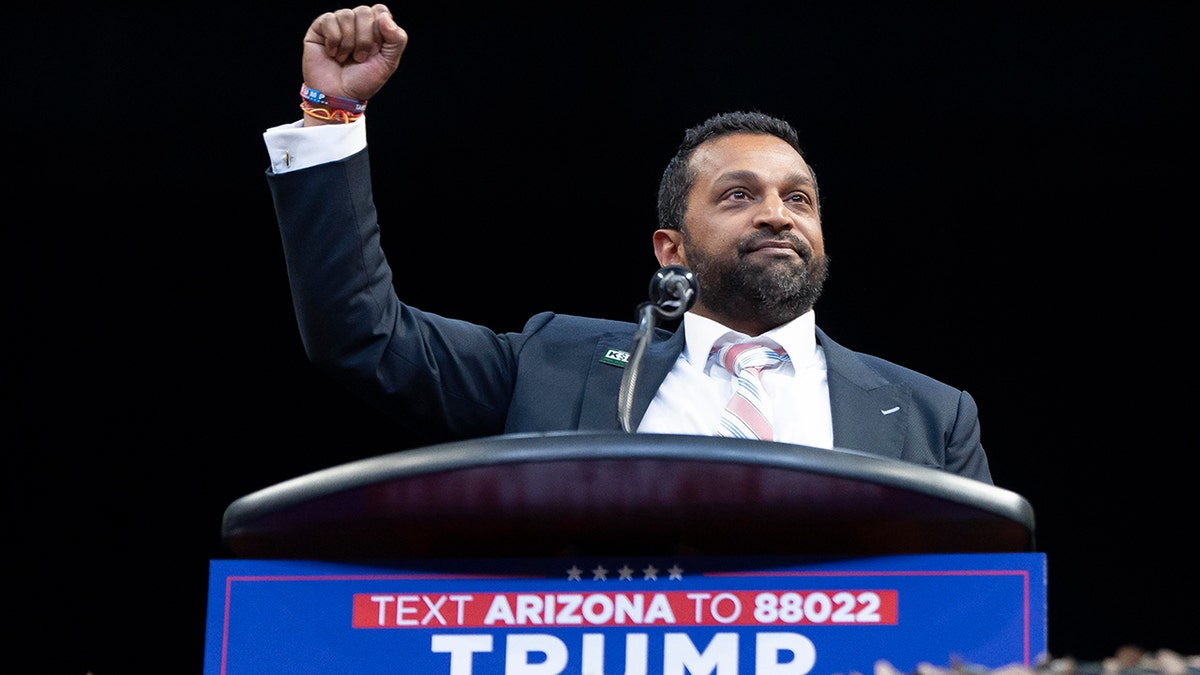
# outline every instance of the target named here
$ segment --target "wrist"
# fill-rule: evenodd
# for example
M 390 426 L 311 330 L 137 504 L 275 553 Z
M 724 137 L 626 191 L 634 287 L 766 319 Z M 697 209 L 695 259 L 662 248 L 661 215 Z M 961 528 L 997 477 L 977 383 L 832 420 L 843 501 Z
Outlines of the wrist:
M 341 123 L 348 123 L 353 122 L 362 117 L 367 105 L 367 101 L 334 96 L 309 88 L 306 84 L 302 84 L 300 95 L 302 100 L 300 106 L 304 114 L 304 124 L 308 126 L 318 124 Z

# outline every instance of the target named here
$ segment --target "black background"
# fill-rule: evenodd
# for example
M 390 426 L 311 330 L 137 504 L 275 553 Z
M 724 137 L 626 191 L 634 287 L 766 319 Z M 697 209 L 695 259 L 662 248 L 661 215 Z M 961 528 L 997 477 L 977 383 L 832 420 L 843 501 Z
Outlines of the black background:
M 411 38 L 399 72 L 370 105 L 368 130 L 384 239 L 405 299 L 420 307 L 510 331 L 540 309 L 632 319 L 656 265 L 650 246 L 657 178 L 686 127 L 724 109 L 758 109 L 793 120 L 820 181 L 831 273 L 817 321 L 841 343 L 916 368 L 971 392 L 980 403 L 983 435 L 996 484 L 1025 496 L 1036 510 L 1038 548 L 1047 554 L 1051 655 L 1099 661 L 1124 643 L 1200 654 L 1197 606 L 1193 299 L 1195 3 L 868 2 L 511 6 L 446 3 L 392 8 Z M 303 473 L 417 444 L 322 376 L 305 359 L 295 326 L 269 191 L 262 131 L 299 117 L 300 41 L 310 21 L 332 5 L 309 2 L 204 5 L 184 3 L 9 9 L 4 108 L 8 134 L 4 254 L 9 412 L 5 448 L 6 608 L 16 631 L 10 658 L 27 653 L 44 673 L 200 672 L 202 662 L 208 561 L 226 555 L 220 540 L 221 513 L 237 497 Z

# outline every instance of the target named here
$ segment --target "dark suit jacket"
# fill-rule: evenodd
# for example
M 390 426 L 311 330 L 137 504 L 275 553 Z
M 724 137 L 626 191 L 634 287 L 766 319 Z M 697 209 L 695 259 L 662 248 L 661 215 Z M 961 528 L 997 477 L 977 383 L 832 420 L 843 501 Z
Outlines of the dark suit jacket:
M 531 317 L 520 332 L 498 334 L 486 327 L 425 312 L 400 302 L 393 288 L 391 270 L 381 248 L 366 149 L 345 160 L 278 175 L 268 170 L 300 332 L 307 355 L 315 365 L 431 443 L 512 433 L 584 430 L 621 430 L 617 403 L 623 369 L 602 359 L 610 350 L 633 351 L 634 323 L 547 313 Z M 826 354 L 835 446 L 911 462 L 992 483 L 987 460 L 981 444 L 977 405 L 968 393 L 891 362 L 844 348 L 819 329 L 816 337 Z M 683 331 L 658 330 L 646 350 L 633 404 L 634 427 L 684 346 Z M 392 250 L 403 250 L 403 240 L 397 235 Z

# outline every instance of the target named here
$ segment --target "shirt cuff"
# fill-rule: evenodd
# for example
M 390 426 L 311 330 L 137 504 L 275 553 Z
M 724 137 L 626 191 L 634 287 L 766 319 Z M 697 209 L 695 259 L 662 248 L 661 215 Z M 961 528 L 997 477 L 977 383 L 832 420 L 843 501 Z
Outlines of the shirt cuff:
M 302 120 L 269 128 L 264 132 L 263 137 L 269 155 L 271 172 L 278 174 L 306 168 L 320 164 L 344 159 L 366 147 L 365 116 L 355 122 L 343 124 L 333 124 L 305 127 Z

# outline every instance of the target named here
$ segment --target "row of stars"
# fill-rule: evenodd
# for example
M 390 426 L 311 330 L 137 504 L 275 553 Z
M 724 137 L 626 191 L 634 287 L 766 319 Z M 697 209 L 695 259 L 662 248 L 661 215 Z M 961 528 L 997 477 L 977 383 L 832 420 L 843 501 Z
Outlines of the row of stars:
M 633 580 L 637 571 L 625 564 L 615 572 L 618 580 Z M 610 571 L 602 565 L 598 565 L 591 570 L 592 580 L 608 581 Z M 643 580 L 658 580 L 660 570 L 653 565 L 648 565 L 640 571 Z M 571 568 L 566 570 L 567 579 L 571 581 L 582 581 L 584 570 L 573 564 Z M 677 563 L 666 570 L 668 580 L 682 580 L 683 570 Z

